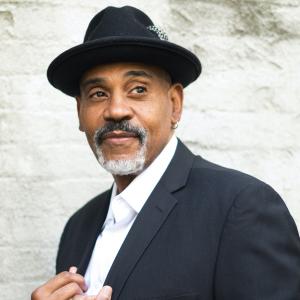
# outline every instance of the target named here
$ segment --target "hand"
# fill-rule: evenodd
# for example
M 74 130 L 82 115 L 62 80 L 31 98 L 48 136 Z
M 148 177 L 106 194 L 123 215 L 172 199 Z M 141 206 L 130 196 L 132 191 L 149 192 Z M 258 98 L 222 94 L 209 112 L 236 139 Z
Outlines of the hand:
M 85 282 L 84 277 L 79 274 L 76 274 L 78 268 L 74 267 L 71 267 L 69 272 L 66 271 L 58 274 L 43 285 L 37 288 L 31 295 L 31 300 L 68 300 L 72 298 L 77 295 L 81 295 L 85 297 L 83 294 L 87 289 L 86 283 Z M 109 298 L 94 298 L 98 300 L 107 299 L 111 299 Z
M 103 286 L 98 295 L 94 296 L 82 295 L 77 295 L 70 300 L 110 300 L 112 295 L 112 288 L 109 286 Z M 71 267 L 68 272 L 75 273 L 77 272 L 77 268 L 75 267 Z
M 98 295 L 94 296 L 81 295 L 77 295 L 71 299 L 74 300 L 110 300 L 112 295 L 112 288 L 109 286 L 103 286 Z

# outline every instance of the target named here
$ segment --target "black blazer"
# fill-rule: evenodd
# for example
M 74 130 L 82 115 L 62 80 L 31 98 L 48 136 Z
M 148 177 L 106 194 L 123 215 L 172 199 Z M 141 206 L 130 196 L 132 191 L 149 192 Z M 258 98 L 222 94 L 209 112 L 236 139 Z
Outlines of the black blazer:
M 105 283 L 113 287 L 113 299 L 123 299 L 130 300 L 139 299 L 234 300 L 300 300 L 300 239 L 294 222 L 280 196 L 268 185 L 252 177 L 239 172 L 221 167 L 195 156 L 179 141 L 175 155 L 165 173 L 140 212 L 126 238 L 110 270 Z M 107 191 L 90 201 L 70 218 L 62 235 L 57 258 L 57 273 L 67 269 L 72 265 L 78 266 L 81 274 L 85 273 L 94 245 L 106 216 L 111 192 Z

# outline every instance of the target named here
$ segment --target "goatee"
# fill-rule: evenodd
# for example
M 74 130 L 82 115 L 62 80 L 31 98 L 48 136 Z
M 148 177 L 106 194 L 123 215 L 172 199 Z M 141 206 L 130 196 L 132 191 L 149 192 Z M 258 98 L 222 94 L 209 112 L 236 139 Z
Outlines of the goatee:
M 137 175 L 144 169 L 146 157 L 146 146 L 147 134 L 146 130 L 142 127 L 138 127 L 130 124 L 128 120 L 123 120 L 119 122 L 109 122 L 104 126 L 96 130 L 94 136 L 94 140 L 96 151 L 97 158 L 101 166 L 105 169 L 111 174 L 120 176 L 125 175 Z M 101 146 L 105 136 L 109 133 L 117 130 L 122 131 L 128 132 L 135 135 L 138 139 L 140 143 L 140 147 L 133 157 L 128 159 L 112 160 L 106 159 Z

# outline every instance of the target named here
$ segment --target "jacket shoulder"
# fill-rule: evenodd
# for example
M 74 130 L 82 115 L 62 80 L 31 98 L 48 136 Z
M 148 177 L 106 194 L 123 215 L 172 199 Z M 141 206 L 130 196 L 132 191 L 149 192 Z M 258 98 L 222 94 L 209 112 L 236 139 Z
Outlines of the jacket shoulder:
M 193 166 L 191 170 L 191 175 L 193 176 L 200 177 L 208 182 L 218 184 L 219 187 L 224 185 L 233 187 L 235 185 L 237 189 L 242 188 L 248 185 L 255 185 L 266 186 L 267 184 L 259 179 L 253 176 L 240 171 L 222 166 L 211 162 L 199 156 L 196 156 L 194 162 Z

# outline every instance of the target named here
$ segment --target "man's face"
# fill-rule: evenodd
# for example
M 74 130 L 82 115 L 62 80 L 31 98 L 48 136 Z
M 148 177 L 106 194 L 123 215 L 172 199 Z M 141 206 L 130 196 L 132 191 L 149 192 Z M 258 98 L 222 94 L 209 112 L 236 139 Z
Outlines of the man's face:
M 139 164 L 126 174 L 137 173 L 152 162 L 167 143 L 172 135 L 172 127 L 180 118 L 182 107 L 182 86 L 178 84 L 171 85 L 168 74 L 160 68 L 137 63 L 116 63 L 114 64 L 101 65 L 87 71 L 83 76 L 80 83 L 80 96 L 76 97 L 80 125 L 80 129 L 85 132 L 89 143 L 94 153 L 102 165 L 108 162 L 125 162 L 124 169 L 130 163 Z M 117 175 L 126 175 L 121 173 L 110 171 Z

